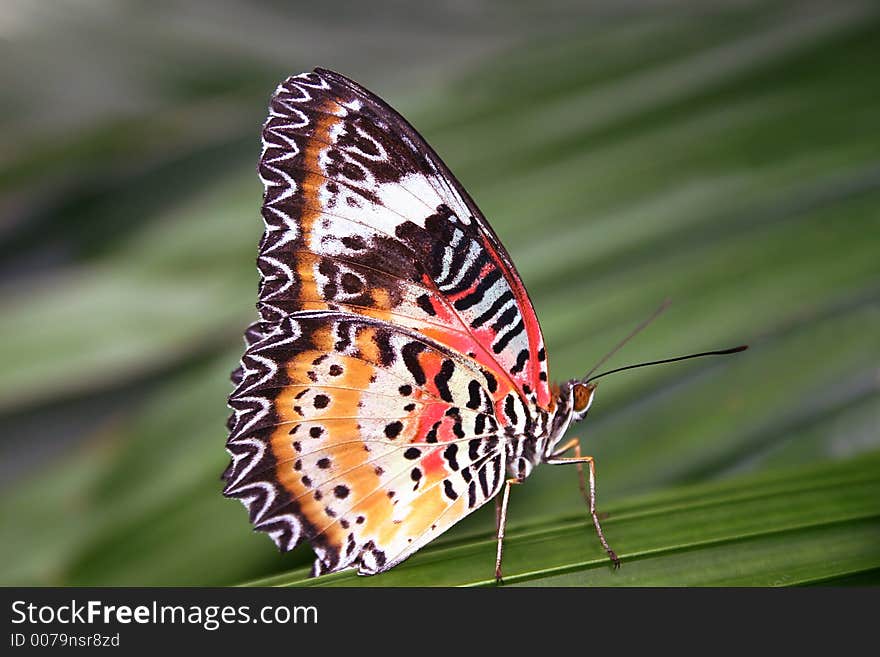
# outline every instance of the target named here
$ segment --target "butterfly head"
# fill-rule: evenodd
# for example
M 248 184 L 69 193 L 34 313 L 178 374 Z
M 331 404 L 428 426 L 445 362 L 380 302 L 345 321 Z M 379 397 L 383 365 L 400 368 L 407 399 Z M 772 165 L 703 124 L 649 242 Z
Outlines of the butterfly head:
M 583 419 L 588 412 L 595 396 L 596 383 L 575 379 L 554 387 L 557 398 L 557 403 L 551 425 L 550 434 L 547 440 L 544 456 L 549 457 L 555 453 L 565 434 L 572 424 Z
M 577 380 L 570 382 L 570 395 L 572 407 L 572 421 L 578 422 L 585 417 L 594 399 L 597 384 L 592 382 L 587 383 Z

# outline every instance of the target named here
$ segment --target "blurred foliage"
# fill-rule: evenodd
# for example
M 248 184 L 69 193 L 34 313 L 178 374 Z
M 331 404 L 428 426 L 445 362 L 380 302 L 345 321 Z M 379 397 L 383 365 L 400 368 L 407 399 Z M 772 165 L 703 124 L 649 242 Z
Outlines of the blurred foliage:
M 5 146 L 0 162 L 2 284 L 0 288 L 0 415 L 3 419 L 0 583 L 81 585 L 232 584 L 295 569 L 312 561 L 308 546 L 280 556 L 266 537 L 252 533 L 241 506 L 220 496 L 228 375 L 242 352 L 240 333 L 254 316 L 260 187 L 254 171 L 267 96 L 282 77 L 322 64 L 353 76 L 400 109 L 446 160 L 495 226 L 526 282 L 543 327 L 554 379 L 581 374 L 667 295 L 674 305 L 608 366 L 748 342 L 753 348 L 741 356 L 643 370 L 604 380 L 589 419 L 578 427 L 587 451 L 596 457 L 600 507 L 613 511 L 607 530 L 635 560 L 610 580 L 582 523 L 583 511 L 573 472 L 542 466 L 511 499 L 509 582 L 663 584 L 876 581 L 880 404 L 880 80 L 880 14 L 868 3 L 734 3 L 576 8 L 562 2 L 554 12 L 488 2 L 443 5 L 417 17 L 388 1 L 368 16 L 353 3 L 340 12 L 229 2 L 222 18 L 200 1 L 152 14 L 139 3 L 119 2 L 45 15 L 23 2 L 2 27 L 6 98 L 0 116 Z M 398 570 L 360 583 L 479 583 L 491 569 L 491 507 L 476 512 Z M 821 545 L 839 546 L 835 565 L 821 560 Z M 709 567 L 741 558 L 754 570 Z M 758 489 L 748 507 L 738 508 L 736 497 Z M 276 581 L 297 582 L 298 569 Z
M 839 464 L 814 466 L 655 493 L 604 507 L 611 513 L 602 523 L 624 563 L 615 571 L 595 537 L 593 526 L 585 514 L 526 525 L 505 538 L 504 583 L 531 586 L 772 586 L 829 583 L 860 577 L 876 584 L 880 575 L 880 520 L 877 500 L 880 496 L 880 455 Z M 305 568 L 250 583 L 261 586 L 366 586 L 495 585 L 494 564 L 496 541 L 491 531 L 426 548 L 387 574 L 368 578 L 349 571 L 312 579 Z

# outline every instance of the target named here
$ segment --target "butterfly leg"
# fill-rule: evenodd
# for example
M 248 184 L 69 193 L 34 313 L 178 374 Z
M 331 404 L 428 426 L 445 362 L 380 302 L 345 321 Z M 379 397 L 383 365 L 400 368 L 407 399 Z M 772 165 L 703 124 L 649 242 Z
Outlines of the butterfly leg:
M 575 461 L 579 483 L 579 488 L 584 499 L 589 508 L 595 505 L 590 500 L 582 461 Z M 580 458 L 580 445 L 579 438 L 574 438 L 564 444 L 551 454 L 550 459 L 557 459 L 570 450 L 575 449 L 576 457 Z
M 582 461 L 575 462 L 578 474 L 579 484 L 579 488 L 585 501 L 588 506 L 591 504 L 585 476 Z M 551 458 L 557 458 L 574 447 L 576 450 L 576 454 L 580 454 L 579 438 L 574 438 L 557 449 L 551 456 Z M 600 520 L 606 520 L 609 514 L 597 511 L 597 515 Z
M 512 485 L 523 483 L 518 478 L 511 478 L 506 480 L 500 503 L 496 500 L 496 519 L 497 541 L 497 548 L 495 574 L 496 584 L 502 584 L 502 566 L 503 541 L 505 534 L 510 489 Z
M 588 506 L 591 504 L 585 476 L 583 466 L 583 461 L 579 461 L 575 463 L 578 474 L 579 484 L 579 488 L 585 501 Z M 576 449 L 576 455 L 580 455 L 580 449 L 579 438 L 573 438 L 553 452 L 551 458 L 557 458 L 572 448 Z M 609 514 L 601 512 L 597 512 L 597 516 L 601 520 L 607 519 Z
M 620 561 L 616 554 L 609 545 L 599 522 L 599 515 L 596 511 L 595 476 L 595 462 L 593 456 L 582 456 L 579 440 L 575 438 L 562 446 L 547 459 L 547 464 L 575 464 L 578 470 L 580 490 L 587 504 L 596 532 L 603 547 L 616 568 L 620 568 Z M 589 487 L 585 479 L 583 464 L 587 463 L 589 470 Z M 573 448 L 575 453 L 575 457 L 561 457 L 560 455 Z

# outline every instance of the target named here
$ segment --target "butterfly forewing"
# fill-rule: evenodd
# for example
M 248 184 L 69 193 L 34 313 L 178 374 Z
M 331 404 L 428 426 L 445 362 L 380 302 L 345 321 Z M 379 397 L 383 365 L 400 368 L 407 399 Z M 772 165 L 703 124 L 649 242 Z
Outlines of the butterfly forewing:
M 232 395 L 226 494 L 241 499 L 250 510 L 251 521 L 286 550 L 306 538 L 316 550 L 318 573 L 357 565 L 362 573 L 376 573 L 391 567 L 495 495 L 505 478 L 504 430 L 513 396 L 520 405 L 551 405 L 542 339 L 532 306 L 507 254 L 472 201 L 417 132 L 381 100 L 338 74 L 320 70 L 285 81 L 275 92 L 264 129 L 260 173 L 265 185 L 263 215 L 266 225 L 258 260 L 261 277 L 258 307 L 261 319 L 246 332 L 247 351 L 232 379 L 238 384 Z
M 550 399 L 540 330 L 532 306 L 508 256 L 473 203 L 427 144 L 402 117 L 369 92 L 339 74 L 324 71 L 289 79 L 276 91 L 263 133 L 265 143 L 259 171 L 266 186 L 263 210 L 267 228 L 259 262 L 264 282 L 260 306 L 264 319 L 276 320 L 309 304 L 313 307 L 347 305 L 350 311 L 374 316 L 384 311 L 388 320 L 426 326 L 435 338 L 494 367 L 511 385 L 545 406 Z

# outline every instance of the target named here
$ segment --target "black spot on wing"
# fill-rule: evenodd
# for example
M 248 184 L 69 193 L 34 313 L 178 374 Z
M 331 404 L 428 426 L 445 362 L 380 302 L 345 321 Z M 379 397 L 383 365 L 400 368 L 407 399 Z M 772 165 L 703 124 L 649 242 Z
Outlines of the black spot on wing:
M 431 316 L 435 316 L 436 312 L 427 294 L 422 294 L 416 299 L 417 303 L 422 310 L 427 314 Z
M 380 364 L 386 367 L 394 363 L 396 359 L 396 353 L 392 343 L 392 335 L 390 331 L 382 329 L 377 331 L 374 337 L 374 341 L 379 350 Z
M 429 443 L 436 443 L 438 439 L 437 432 L 442 423 L 442 420 L 434 423 L 431 428 L 426 434 L 425 442 Z
M 358 276 L 350 272 L 345 272 L 341 278 L 341 284 L 344 291 L 348 294 L 359 294 L 364 288 L 364 283 Z
M 449 359 L 444 360 L 438 373 L 434 378 L 434 382 L 438 390 L 439 395 L 444 401 L 453 402 L 453 397 L 449 388 L 448 383 L 454 373 L 455 367 L 454 362 Z
M 427 379 L 424 371 L 419 361 L 418 356 L 426 348 L 422 343 L 416 342 L 408 342 L 401 350 L 404 363 L 418 385 L 424 385 Z
M 479 408 L 481 404 L 481 397 L 480 395 L 481 387 L 478 381 L 471 379 L 468 385 L 469 398 L 466 406 L 471 409 L 475 410 Z
M 514 399 L 512 395 L 508 395 L 505 399 L 504 406 L 504 413 L 507 418 L 511 424 L 516 425 L 518 421 L 518 416 L 516 412 L 515 404 Z
M 363 250 L 367 248 L 367 245 L 363 237 L 356 235 L 352 236 L 345 236 L 341 238 L 343 245 L 352 250 Z
M 479 469 L 478 474 L 478 478 L 483 497 L 488 497 L 490 492 L 487 469 L 488 471 L 489 467 L 489 463 L 486 463 Z
M 516 361 L 514 365 L 510 370 L 511 374 L 516 374 L 522 371 L 524 368 L 529 356 L 529 353 L 527 349 L 522 349 L 517 356 Z
M 475 481 L 470 481 L 468 488 L 468 507 L 473 508 L 476 504 L 476 494 L 477 490 Z
M 400 433 L 404 425 L 399 421 L 394 421 L 394 422 L 387 424 L 384 429 L 384 433 L 389 439 L 393 439 L 397 437 Z
M 500 477 L 502 476 L 503 467 L 500 453 L 491 460 L 492 468 L 492 479 L 490 483 L 490 492 L 498 486 Z
M 468 442 L 469 450 L 469 457 L 471 461 L 476 461 L 479 457 L 480 446 L 482 441 L 479 439 L 473 439 Z
M 443 455 L 447 462 L 451 470 L 456 471 L 458 470 L 459 466 L 456 458 L 458 450 L 458 446 L 456 443 L 452 443 L 444 450 Z

